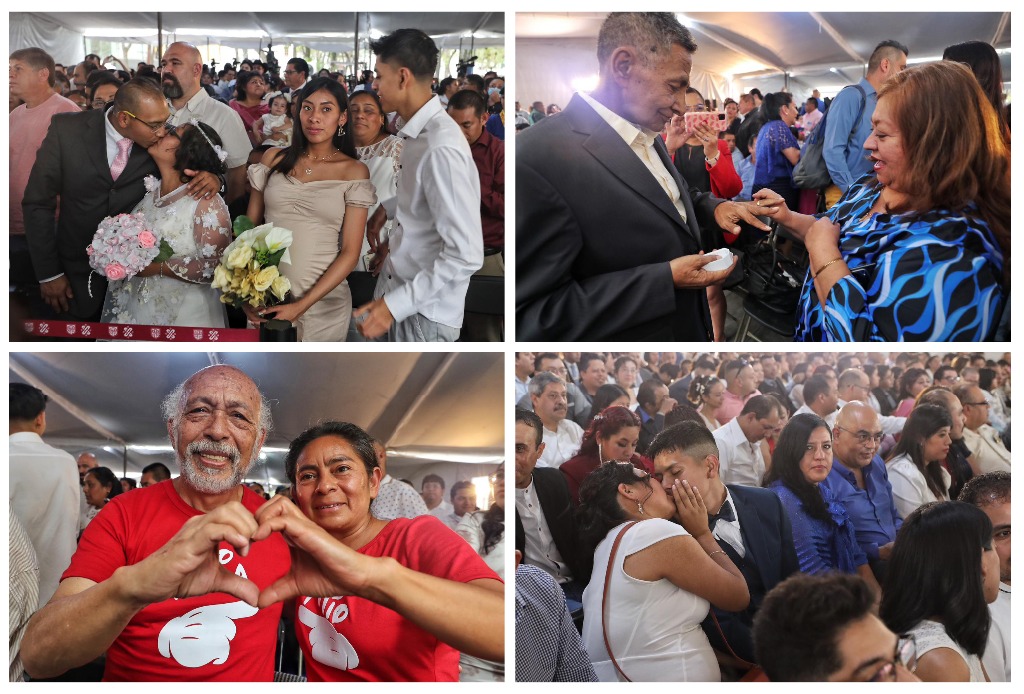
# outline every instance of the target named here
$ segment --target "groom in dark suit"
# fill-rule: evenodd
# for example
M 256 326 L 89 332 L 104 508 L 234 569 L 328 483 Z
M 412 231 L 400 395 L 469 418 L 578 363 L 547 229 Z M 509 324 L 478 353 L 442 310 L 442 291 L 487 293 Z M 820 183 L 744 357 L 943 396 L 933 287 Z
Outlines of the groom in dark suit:
M 105 276 L 96 273 L 88 290 L 90 269 L 86 249 L 104 217 L 130 212 L 145 194 L 143 179 L 158 169 L 146 150 L 167 135 L 170 112 L 160 88 L 153 82 L 138 78 L 121 86 L 110 109 L 55 115 L 37 156 L 23 198 L 26 239 L 43 298 L 60 319 L 98 321 L 107 286 Z M 190 190 L 194 197 L 215 194 L 222 185 L 217 175 L 202 171 L 191 181 Z
M 732 270 L 708 271 L 703 267 L 715 259 L 698 255 L 721 244 L 721 234 L 708 234 L 715 226 L 738 232 L 740 220 L 767 230 L 742 204 L 724 201 L 689 189 L 669 158 L 659 133 L 674 114 L 683 114 L 695 42 L 687 29 L 670 13 L 611 13 L 598 34 L 599 86 L 590 95 L 576 93 L 565 110 L 520 133 L 516 139 L 516 304 L 517 340 L 714 340 L 705 288 L 725 280 Z
M 665 429 L 655 438 L 648 450 L 648 455 L 667 490 L 677 480 L 685 480 L 700 493 L 710 515 L 709 526 L 720 547 L 741 571 L 748 585 L 750 604 L 740 612 L 726 612 L 713 607 L 721 632 L 710 615 L 702 625 L 713 647 L 722 655 L 724 664 L 731 664 L 730 651 L 746 661 L 753 662 L 754 657 L 751 631 L 754 617 L 765 596 L 774 586 L 799 569 L 793 541 L 791 523 L 778 497 L 767 489 L 724 484 L 718 475 L 719 465 L 717 444 L 711 432 L 702 423 L 684 422 Z

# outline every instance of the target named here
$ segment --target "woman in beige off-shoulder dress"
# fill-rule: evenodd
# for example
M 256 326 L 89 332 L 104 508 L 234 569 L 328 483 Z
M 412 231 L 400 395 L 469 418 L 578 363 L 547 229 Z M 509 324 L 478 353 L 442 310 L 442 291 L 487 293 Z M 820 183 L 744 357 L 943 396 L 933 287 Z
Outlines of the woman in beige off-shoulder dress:
M 357 263 L 365 228 L 368 208 L 376 203 L 376 195 L 366 166 L 357 160 L 351 132 L 346 130 L 347 100 L 344 90 L 336 81 L 317 77 L 298 94 L 298 117 L 290 148 L 267 150 L 261 162 L 250 167 L 247 175 L 253 188 L 247 214 L 257 224 L 269 222 L 294 232 L 289 263 L 280 263 L 279 270 L 291 281 L 291 298 L 288 303 L 257 309 L 246 306 L 246 314 L 256 324 L 272 317 L 295 323 L 300 341 L 344 341 L 352 312 L 351 296 L 346 279 Z

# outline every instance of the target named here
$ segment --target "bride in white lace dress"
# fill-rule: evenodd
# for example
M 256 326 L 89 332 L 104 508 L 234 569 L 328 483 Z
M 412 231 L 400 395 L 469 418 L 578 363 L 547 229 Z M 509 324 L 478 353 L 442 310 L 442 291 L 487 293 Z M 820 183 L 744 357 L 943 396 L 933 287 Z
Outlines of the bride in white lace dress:
M 163 263 L 152 263 L 135 277 L 109 283 L 101 320 L 108 323 L 210 327 L 227 327 L 226 307 L 219 301 L 219 292 L 211 287 L 214 270 L 219 263 L 223 252 L 232 239 L 231 223 L 227 205 L 219 195 L 205 200 L 194 200 L 187 192 L 188 178 L 183 171 L 209 171 L 216 174 L 224 173 L 219 137 L 209 125 L 194 122 L 169 133 L 147 150 L 160 169 L 160 179 L 149 177 L 145 181 L 147 193 L 134 210 L 143 214 L 157 234 L 168 242 L 175 254 Z

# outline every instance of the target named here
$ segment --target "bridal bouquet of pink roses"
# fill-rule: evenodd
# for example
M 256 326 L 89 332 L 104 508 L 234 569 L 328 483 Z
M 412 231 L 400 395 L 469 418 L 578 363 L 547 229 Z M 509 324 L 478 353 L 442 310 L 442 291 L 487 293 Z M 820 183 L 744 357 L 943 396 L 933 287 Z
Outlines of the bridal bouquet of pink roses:
M 97 272 L 112 281 L 130 278 L 136 275 L 151 263 L 165 261 L 173 255 L 173 248 L 153 230 L 143 214 L 139 213 L 126 213 L 103 219 L 86 251 L 89 257 L 90 266 Z

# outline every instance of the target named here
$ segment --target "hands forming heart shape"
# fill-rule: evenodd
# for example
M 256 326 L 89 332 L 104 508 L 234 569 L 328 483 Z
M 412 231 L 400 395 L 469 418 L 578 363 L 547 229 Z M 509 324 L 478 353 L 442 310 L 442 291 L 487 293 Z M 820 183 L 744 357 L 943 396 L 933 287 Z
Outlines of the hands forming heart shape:
M 238 502 L 230 502 L 207 514 L 190 519 L 168 543 L 141 562 L 130 567 L 138 576 L 131 581 L 137 602 L 147 604 L 175 597 L 187 597 L 219 592 L 230 594 L 249 604 L 261 608 L 296 596 L 327 597 L 338 595 L 364 595 L 374 583 L 373 573 L 380 560 L 362 555 L 344 545 L 303 515 L 291 501 L 283 497 L 276 497 L 253 514 Z M 242 556 L 246 556 L 252 543 L 267 539 L 275 532 L 280 532 L 290 547 L 292 564 L 286 573 L 261 591 L 255 583 L 226 569 L 219 561 L 219 544 L 226 541 Z

